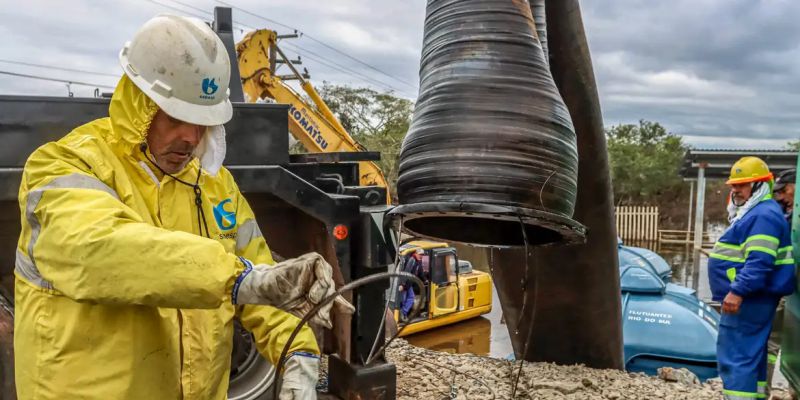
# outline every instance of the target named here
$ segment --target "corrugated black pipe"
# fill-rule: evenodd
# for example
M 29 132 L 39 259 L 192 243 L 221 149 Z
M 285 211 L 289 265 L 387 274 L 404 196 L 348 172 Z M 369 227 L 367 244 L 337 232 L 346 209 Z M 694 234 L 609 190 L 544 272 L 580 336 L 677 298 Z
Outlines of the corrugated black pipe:
M 537 34 L 543 50 L 545 60 L 549 65 L 549 57 L 547 40 L 547 36 L 545 0 L 530 0 L 530 6 L 536 27 Z
M 601 111 L 578 0 L 552 0 L 546 2 L 547 25 L 550 53 L 550 67 L 557 86 L 569 110 L 576 131 L 579 159 L 578 191 L 574 219 L 588 227 L 587 242 L 581 245 L 537 249 L 528 261 L 536 264 L 537 298 L 527 300 L 535 309 L 534 331 L 529 345 L 527 359 L 565 364 L 583 363 L 594 368 L 624 368 L 619 277 L 612 191 Z M 519 333 L 516 325 L 522 302 L 519 290 L 523 272 L 521 268 L 502 268 L 507 265 L 521 265 L 522 251 L 494 250 L 494 273 L 498 291 L 515 350 L 519 355 L 523 350 L 531 311 L 519 323 Z M 533 296 L 529 288 L 526 295 Z

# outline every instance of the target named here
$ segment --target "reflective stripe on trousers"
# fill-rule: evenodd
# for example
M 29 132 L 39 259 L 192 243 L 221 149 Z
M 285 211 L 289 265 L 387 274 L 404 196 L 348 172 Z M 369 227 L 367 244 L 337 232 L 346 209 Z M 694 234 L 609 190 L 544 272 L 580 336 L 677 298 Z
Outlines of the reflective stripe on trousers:
M 766 398 L 766 381 L 759 381 L 758 383 L 757 392 L 741 392 L 729 390 L 723 390 L 723 398 L 727 400 L 755 399 Z
M 750 400 L 755 399 L 766 398 L 766 394 L 756 393 L 741 392 L 729 391 L 724 391 L 723 399 L 728 400 Z
M 778 302 L 777 298 L 745 298 L 740 307 L 739 314 L 721 314 L 717 346 L 717 354 L 720 378 L 723 382 L 723 393 L 726 399 L 757 399 L 766 397 L 767 359 L 767 342 L 772 325 L 772 321 Z

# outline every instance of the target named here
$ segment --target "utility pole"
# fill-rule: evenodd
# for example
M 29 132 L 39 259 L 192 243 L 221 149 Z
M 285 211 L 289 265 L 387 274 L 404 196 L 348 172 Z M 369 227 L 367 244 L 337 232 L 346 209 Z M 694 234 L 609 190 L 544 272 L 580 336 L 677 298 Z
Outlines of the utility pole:
M 708 164 L 701 163 L 698 168 L 696 203 L 695 215 L 694 238 L 693 264 L 692 279 L 692 289 L 698 290 L 701 250 L 703 241 L 704 215 L 705 179 L 705 169 Z

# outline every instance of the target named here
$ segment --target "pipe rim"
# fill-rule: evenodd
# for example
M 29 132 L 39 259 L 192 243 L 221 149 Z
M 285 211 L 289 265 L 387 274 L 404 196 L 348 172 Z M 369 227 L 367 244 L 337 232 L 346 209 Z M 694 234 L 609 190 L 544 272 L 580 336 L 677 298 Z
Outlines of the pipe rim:
M 429 222 L 443 222 L 464 224 L 464 231 L 468 232 L 480 220 L 485 221 L 487 227 L 502 230 L 511 228 L 511 224 L 515 224 L 519 233 L 519 215 L 526 226 L 531 245 L 568 245 L 584 243 L 587 229 L 584 225 L 568 218 L 544 211 L 512 206 L 464 202 L 423 202 L 397 206 L 388 213 L 396 221 L 402 216 L 403 225 L 401 229 L 415 236 L 446 242 L 463 243 L 479 247 L 520 247 L 525 245 L 522 240 L 512 240 L 508 243 L 500 243 L 487 237 L 477 241 L 466 241 L 458 234 L 446 236 L 436 232 L 435 224 L 430 226 Z M 558 236 L 558 240 L 547 240 L 549 236 L 540 241 L 530 237 L 530 227 L 534 233 L 541 229 Z M 549 233 L 542 231 L 546 237 Z

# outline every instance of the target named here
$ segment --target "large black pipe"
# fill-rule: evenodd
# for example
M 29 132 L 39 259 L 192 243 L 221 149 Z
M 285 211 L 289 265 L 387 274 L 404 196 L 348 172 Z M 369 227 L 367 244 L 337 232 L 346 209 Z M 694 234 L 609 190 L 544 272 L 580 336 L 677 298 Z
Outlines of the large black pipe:
M 525 289 L 528 300 L 524 317 L 518 320 L 523 299 L 519 294 L 524 271 L 520 268 L 506 268 L 502 266 L 519 265 L 524 260 L 522 251 L 494 251 L 494 275 L 501 302 L 516 353 L 520 355 L 527 339 L 531 316 L 535 315 L 533 331 L 528 342 L 527 360 L 555 362 L 561 364 L 582 363 L 595 368 L 623 368 L 623 356 L 620 293 L 612 192 L 603 122 L 591 60 L 583 26 L 578 0 L 546 0 L 547 29 L 550 53 L 550 67 L 557 86 L 569 110 L 576 132 L 579 158 L 578 173 L 578 188 L 574 219 L 588 227 L 586 244 L 548 248 L 537 248 L 528 260 L 536 273 Z
M 569 114 L 550 75 L 528 2 L 503 0 L 429 0 L 427 6 L 420 72 L 420 91 L 409 132 L 404 139 L 399 160 L 398 196 L 401 205 L 392 212 L 404 215 L 404 228 L 413 234 L 453 242 L 505 246 L 522 245 L 525 237 L 533 244 L 583 240 L 583 227 L 571 220 L 576 188 L 577 153 L 574 132 Z
M 547 37 L 545 0 L 530 0 L 530 6 L 535 23 L 538 38 L 541 45 L 545 60 L 549 65 L 549 54 Z

